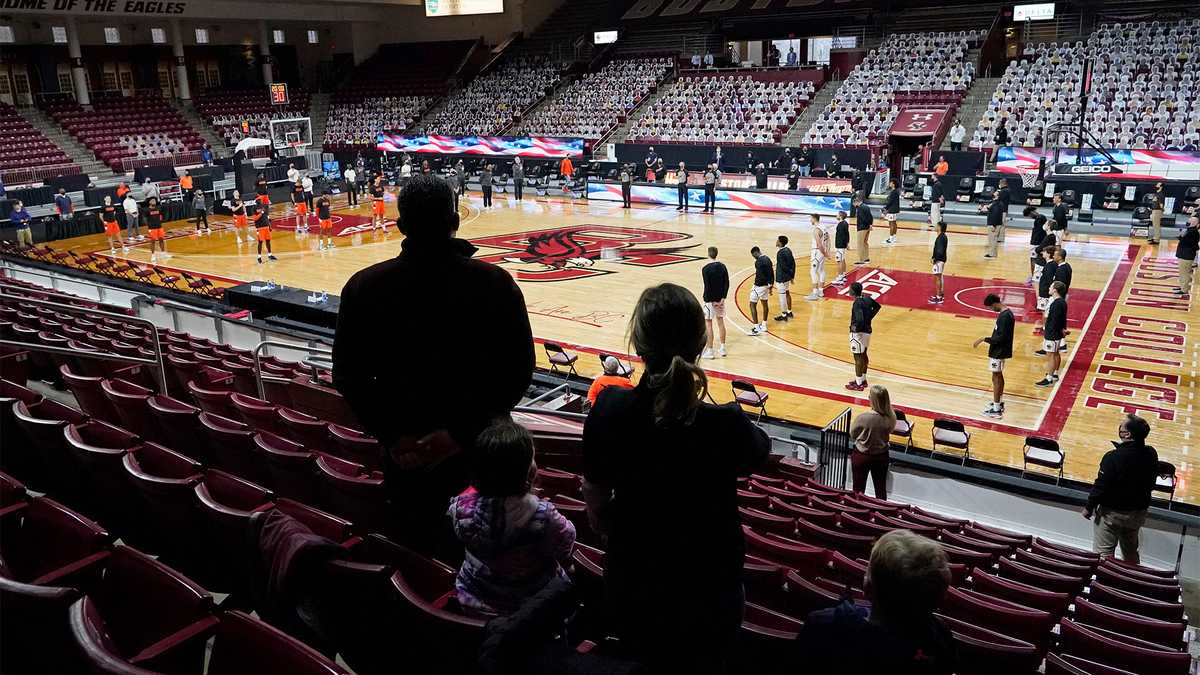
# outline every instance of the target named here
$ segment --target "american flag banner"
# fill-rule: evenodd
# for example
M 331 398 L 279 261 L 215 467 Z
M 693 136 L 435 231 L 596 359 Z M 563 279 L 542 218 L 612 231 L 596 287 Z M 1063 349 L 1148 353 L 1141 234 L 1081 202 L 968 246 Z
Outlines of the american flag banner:
M 584 150 L 584 140 L 579 138 L 541 137 L 407 135 L 380 133 L 377 137 L 377 150 L 387 152 L 431 153 L 436 154 L 469 154 L 486 156 L 547 158 L 582 157 Z

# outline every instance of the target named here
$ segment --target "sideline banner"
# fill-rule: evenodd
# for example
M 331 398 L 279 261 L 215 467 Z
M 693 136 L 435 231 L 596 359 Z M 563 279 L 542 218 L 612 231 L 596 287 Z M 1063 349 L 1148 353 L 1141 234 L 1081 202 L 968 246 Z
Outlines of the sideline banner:
M 381 133 L 377 135 L 377 150 L 385 152 L 397 152 L 447 154 L 469 154 L 485 156 L 547 158 L 582 157 L 584 150 L 584 140 L 579 138 L 541 137 L 451 136 L 431 135 L 408 135 Z
M 1102 154 L 1090 149 L 1083 149 L 1082 167 L 1096 167 L 1090 170 L 1076 170 L 1070 175 L 1083 176 L 1093 175 L 1101 177 L 1109 174 L 1100 167 L 1115 166 L 1121 174 L 1118 180 L 1157 180 L 1161 179 L 1182 180 L 1200 180 L 1200 153 L 1179 151 L 1112 149 L 1108 151 L 1116 163 L 1111 163 Z M 1037 170 L 1040 159 L 1045 158 L 1048 165 L 1054 163 L 1054 149 L 1049 149 L 1003 146 L 998 149 L 996 168 L 1000 173 L 1017 174 L 1021 169 Z M 1059 151 L 1058 163 L 1075 165 L 1077 151 L 1072 148 Z
M 761 192 L 716 189 L 716 208 L 750 211 L 766 211 L 803 214 L 816 214 L 827 217 L 836 217 L 838 211 L 849 212 L 851 201 L 850 196 L 843 196 Z M 635 202 L 674 206 L 678 204 L 677 186 L 633 184 L 630 198 Z M 587 185 L 587 199 L 621 202 L 622 198 L 620 183 L 589 181 Z M 689 208 L 703 209 L 704 193 L 703 187 L 690 187 L 688 191 Z

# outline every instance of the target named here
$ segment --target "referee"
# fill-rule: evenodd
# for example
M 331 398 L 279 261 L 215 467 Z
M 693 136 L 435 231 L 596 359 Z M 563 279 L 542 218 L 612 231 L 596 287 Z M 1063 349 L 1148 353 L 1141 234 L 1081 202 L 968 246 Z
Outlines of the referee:
M 687 211 L 689 198 L 688 191 L 688 175 L 685 162 L 680 161 L 676 178 L 677 183 L 678 201 L 677 211 Z

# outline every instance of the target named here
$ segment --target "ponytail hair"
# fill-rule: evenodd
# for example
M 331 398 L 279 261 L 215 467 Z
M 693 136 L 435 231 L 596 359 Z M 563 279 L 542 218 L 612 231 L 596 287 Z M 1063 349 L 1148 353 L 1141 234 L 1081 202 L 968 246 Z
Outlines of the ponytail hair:
M 630 321 L 629 334 L 633 349 L 644 361 L 646 369 L 641 382 L 655 393 L 654 412 L 656 422 L 663 423 L 679 422 L 690 423 L 700 402 L 707 393 L 707 377 L 695 363 L 705 345 L 706 329 L 700 304 L 691 292 L 675 284 L 665 283 L 645 289 L 639 299 Z

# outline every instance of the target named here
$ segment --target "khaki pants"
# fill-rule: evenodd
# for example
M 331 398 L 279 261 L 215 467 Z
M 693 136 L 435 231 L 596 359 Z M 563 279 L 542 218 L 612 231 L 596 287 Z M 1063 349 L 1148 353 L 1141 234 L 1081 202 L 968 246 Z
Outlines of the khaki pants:
M 1196 261 L 1181 258 L 1177 258 L 1179 287 L 1185 294 L 1190 293 L 1190 289 L 1192 284 L 1193 270 L 1193 263 Z
M 1163 214 L 1162 210 L 1155 209 L 1151 211 L 1150 218 L 1150 222 L 1151 224 L 1148 230 L 1148 241 L 1155 242 L 1159 241 L 1161 232 L 1161 223 Z
M 997 229 L 997 234 L 996 239 L 998 243 L 1003 243 L 1005 240 L 1007 226 L 1009 219 L 1008 215 L 1006 212 L 1003 216 L 1001 224 Z
M 19 247 L 33 247 L 33 241 L 32 234 L 30 228 L 22 228 L 17 230 L 16 234 L 17 236 L 17 242 Z
M 869 229 L 857 231 L 858 255 L 859 262 L 869 260 L 869 245 L 868 241 Z
M 933 202 L 930 207 L 930 218 L 932 226 L 936 229 L 937 224 L 941 221 L 941 205 L 937 202 Z
M 1121 551 L 1121 556 L 1124 561 L 1136 564 L 1140 563 L 1139 552 L 1139 533 L 1147 515 L 1147 509 L 1125 512 L 1109 510 L 1098 506 L 1094 515 L 1094 551 L 1104 556 L 1112 556 L 1119 543 Z
M 999 226 L 988 226 L 987 241 L 985 250 L 985 254 L 994 257 L 997 255 L 998 246 Z

